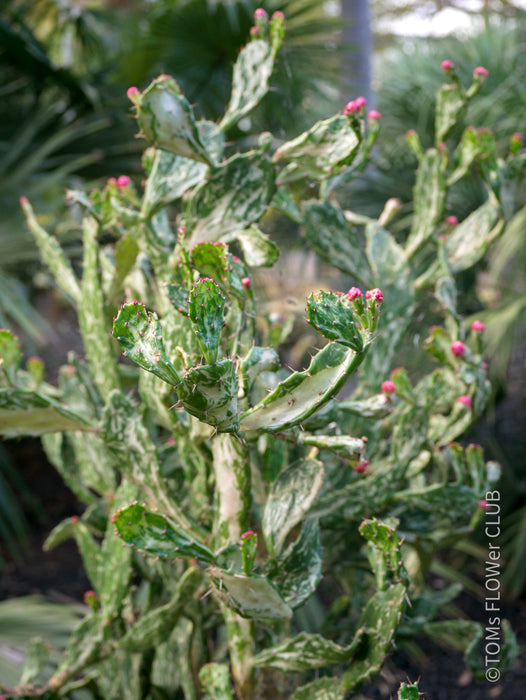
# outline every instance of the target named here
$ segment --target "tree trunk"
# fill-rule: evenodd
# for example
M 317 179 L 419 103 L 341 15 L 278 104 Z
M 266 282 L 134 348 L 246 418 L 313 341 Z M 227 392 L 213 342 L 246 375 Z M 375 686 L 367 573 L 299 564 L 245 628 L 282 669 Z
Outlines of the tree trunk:
M 370 12 L 368 0 L 341 0 L 342 18 L 345 23 L 342 35 L 342 39 L 345 46 L 342 64 L 342 81 L 343 101 L 346 102 L 360 95 L 365 97 L 371 107 L 373 99 L 371 84 L 372 74 L 372 61 L 373 45 Z

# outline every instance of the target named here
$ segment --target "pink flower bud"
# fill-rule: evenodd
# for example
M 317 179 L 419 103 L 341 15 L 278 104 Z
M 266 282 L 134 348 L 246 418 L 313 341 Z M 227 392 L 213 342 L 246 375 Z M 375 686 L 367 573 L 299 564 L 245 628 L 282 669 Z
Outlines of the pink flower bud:
M 346 105 L 344 109 L 344 115 L 347 116 L 350 114 L 355 114 L 359 112 L 361 108 L 357 103 L 356 101 L 351 101 L 346 104 Z
M 252 36 L 253 37 L 258 35 L 259 33 L 259 28 L 256 26 L 252 26 L 250 29 L 250 36 Z
M 365 297 L 367 299 L 371 298 L 379 302 L 383 302 L 383 295 L 380 289 L 378 288 L 373 288 L 373 289 L 366 291 Z
M 512 154 L 518 153 L 523 144 L 523 137 L 521 133 L 516 132 L 511 135 L 510 140 L 510 150 Z
M 76 523 L 78 520 L 78 516 L 76 515 L 72 515 L 70 519 L 72 523 Z
M 141 94 L 137 87 L 133 86 L 129 88 L 128 87 L 127 94 L 126 92 L 128 98 L 133 102 L 135 102 L 137 97 Z
M 255 10 L 254 17 L 257 19 L 262 19 L 267 17 L 268 16 L 266 11 L 262 8 L 258 8 Z
M 487 500 L 483 499 L 482 499 L 478 501 L 478 504 L 479 508 L 483 509 L 487 509 L 488 508 L 488 504 Z
M 368 114 L 368 118 L 371 120 L 380 120 L 382 117 L 381 113 L 376 110 L 371 110 Z
M 476 320 L 472 323 L 471 328 L 471 330 L 475 332 L 483 332 L 486 328 L 485 324 L 481 321 L 480 320 Z
M 27 205 L 28 203 L 28 198 L 25 196 L 20 196 L 19 201 L 20 205 L 23 206 Z
M 385 380 L 381 385 L 381 389 L 383 393 L 387 396 L 389 396 L 394 393 L 395 393 L 396 388 L 394 382 L 391 380 Z
M 441 69 L 445 72 L 452 70 L 455 66 L 455 65 L 452 60 L 447 59 L 442 61 L 441 65 Z
M 283 12 L 278 10 L 273 13 L 272 18 L 275 20 L 285 21 L 285 16 Z
M 122 175 L 118 177 L 117 181 L 117 185 L 119 188 L 123 188 L 128 186 L 129 184 L 130 186 L 131 181 L 130 177 L 125 175 Z
M 471 408 L 472 407 L 472 403 L 471 398 L 467 395 L 462 395 L 457 398 L 457 403 L 461 404 L 467 407 L 467 408 Z
M 474 69 L 473 73 L 474 77 L 478 76 L 486 78 L 489 74 L 489 71 L 485 68 L 481 66 L 479 66 Z
M 357 473 L 361 473 L 365 472 L 366 469 L 370 462 L 369 460 L 361 460 L 360 462 L 355 469 L 356 474 Z
M 355 103 L 359 108 L 365 107 L 367 104 L 367 99 L 365 98 L 366 97 L 360 96 L 356 98 Z
M 251 536 L 254 536 L 255 534 L 253 530 L 249 530 L 241 534 L 241 539 L 243 540 Z
M 446 224 L 450 226 L 457 226 L 458 224 L 458 218 L 455 216 L 447 216 L 445 220 Z
M 117 179 L 113 177 L 110 177 L 108 180 L 108 185 L 117 187 Z
M 355 287 L 351 287 L 347 293 L 346 296 L 349 300 L 352 300 L 358 297 L 364 296 L 362 292 L 359 288 Z
M 89 590 L 84 593 L 84 603 L 89 606 L 95 611 L 96 611 L 97 607 L 97 596 L 94 590 Z
M 458 357 L 462 356 L 465 352 L 466 348 L 465 344 L 462 341 L 459 340 L 455 341 L 451 344 L 451 351 L 454 355 Z
M 248 288 L 251 286 L 251 279 L 248 277 L 244 277 L 241 279 L 241 283 L 243 287 L 247 289 Z

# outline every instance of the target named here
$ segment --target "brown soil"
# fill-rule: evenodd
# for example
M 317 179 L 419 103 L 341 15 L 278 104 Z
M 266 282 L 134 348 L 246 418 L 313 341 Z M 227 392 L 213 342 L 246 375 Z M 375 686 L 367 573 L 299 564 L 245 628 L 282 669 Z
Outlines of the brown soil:
M 36 512 L 34 508 L 25 503 L 24 509 L 29 531 L 27 546 L 22 549 L 18 557 L 14 560 L 6 555 L 7 567 L 0 575 L 0 600 L 8 598 L 37 594 L 81 600 L 85 591 L 91 588 L 83 568 L 81 559 L 75 544 L 71 539 L 49 552 L 44 552 L 42 546 L 51 529 L 65 518 L 75 514 L 80 515 L 84 508 L 64 483 L 60 476 L 48 462 L 37 439 L 24 438 L 23 440 L 11 440 L 4 443 L 18 472 L 28 487 L 38 500 L 42 512 Z

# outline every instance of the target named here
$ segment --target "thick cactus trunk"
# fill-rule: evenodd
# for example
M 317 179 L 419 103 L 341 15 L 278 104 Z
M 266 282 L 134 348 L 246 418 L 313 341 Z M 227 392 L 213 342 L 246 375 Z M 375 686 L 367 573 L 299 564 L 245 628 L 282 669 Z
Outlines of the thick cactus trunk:
M 248 528 L 248 517 L 251 501 L 251 489 L 250 468 L 246 446 L 239 438 L 232 434 L 218 434 L 213 441 L 213 458 L 218 498 L 218 513 L 215 527 L 216 547 L 241 541 L 241 536 Z M 255 689 L 255 673 L 253 665 L 254 649 L 254 626 L 252 621 L 244 618 L 222 604 L 222 612 L 226 623 L 229 645 L 231 664 L 237 695 L 240 700 L 252 700 Z

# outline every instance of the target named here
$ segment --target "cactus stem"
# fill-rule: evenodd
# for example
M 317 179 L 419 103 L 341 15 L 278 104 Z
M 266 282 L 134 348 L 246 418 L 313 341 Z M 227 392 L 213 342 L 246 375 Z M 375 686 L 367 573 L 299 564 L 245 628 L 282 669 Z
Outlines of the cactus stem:
M 219 510 L 214 529 L 217 547 L 239 542 L 243 533 L 249 531 L 248 518 L 251 502 L 251 482 L 250 467 L 246 445 L 241 439 L 232 434 L 224 433 L 216 436 L 213 443 L 213 461 L 216 480 L 216 487 L 219 497 Z M 254 649 L 254 630 L 252 621 L 242 618 L 222 604 L 222 611 L 226 624 L 233 678 L 238 696 L 241 700 L 251 700 L 255 687 L 255 673 L 253 665 Z

